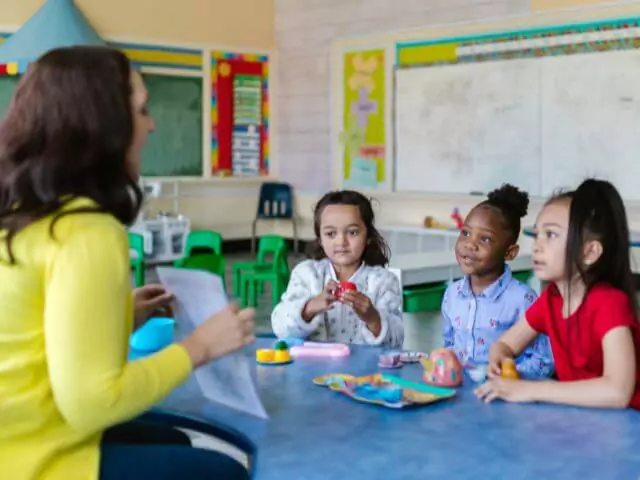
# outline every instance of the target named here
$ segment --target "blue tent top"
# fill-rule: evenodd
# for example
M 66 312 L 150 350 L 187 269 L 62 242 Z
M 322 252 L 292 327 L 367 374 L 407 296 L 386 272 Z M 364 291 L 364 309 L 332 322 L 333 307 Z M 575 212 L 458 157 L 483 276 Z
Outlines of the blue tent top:
M 25 71 L 27 65 L 49 51 L 56 48 L 79 45 L 105 45 L 105 43 L 91 26 L 87 19 L 75 4 L 73 0 L 47 0 L 43 6 L 15 33 L 0 45 L 0 64 L 17 63 L 18 74 Z

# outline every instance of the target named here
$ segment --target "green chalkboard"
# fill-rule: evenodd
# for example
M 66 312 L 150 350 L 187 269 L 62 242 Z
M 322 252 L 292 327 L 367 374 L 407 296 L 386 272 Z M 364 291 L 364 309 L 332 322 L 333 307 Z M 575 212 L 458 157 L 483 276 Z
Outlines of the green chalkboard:
M 155 132 L 150 135 L 143 150 L 142 159 L 142 176 L 201 176 L 203 172 L 203 152 L 202 79 L 191 77 L 176 77 L 146 74 L 144 78 L 149 95 L 148 108 L 156 126 Z
M 8 107 L 12 97 L 15 89 L 21 77 L 15 76 L 10 76 L 2 75 L 0 78 L 0 118 L 3 117 Z
M 149 137 L 142 154 L 142 176 L 201 176 L 203 172 L 202 161 L 202 127 L 203 123 L 202 112 L 202 78 L 153 75 L 145 75 L 144 79 L 149 93 L 148 109 L 156 124 L 156 130 Z M 20 77 L 14 76 L 0 76 L 0 117 L 4 115 Z

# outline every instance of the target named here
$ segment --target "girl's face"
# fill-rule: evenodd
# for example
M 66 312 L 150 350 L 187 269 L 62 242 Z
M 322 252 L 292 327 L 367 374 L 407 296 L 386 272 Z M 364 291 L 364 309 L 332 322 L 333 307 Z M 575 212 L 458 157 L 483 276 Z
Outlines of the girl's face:
M 567 240 L 570 215 L 570 198 L 561 198 L 545 206 L 538 216 L 535 229 L 536 235 L 533 252 L 533 267 L 536 275 L 540 280 L 548 282 L 558 282 L 564 280 L 564 276 Z
M 473 209 L 466 217 L 455 247 L 456 258 L 464 274 L 480 277 L 492 275 L 500 275 L 503 269 L 504 261 L 513 260 L 518 252 L 518 246 L 512 244 L 512 234 L 503 226 L 504 222 L 499 212 L 488 206 L 482 205 Z
M 141 156 L 141 152 L 149 134 L 155 129 L 154 123 L 147 110 L 147 106 L 148 94 L 140 74 L 134 71 L 131 75 L 131 85 L 132 91 L 131 100 L 131 104 L 133 119 L 133 141 L 128 153 L 127 160 L 127 168 L 132 179 L 137 180 L 140 174 Z
M 326 255 L 335 266 L 351 267 L 360 265 L 367 241 L 367 230 L 362 220 L 357 206 L 349 205 L 328 205 L 322 210 L 320 220 L 320 243 Z

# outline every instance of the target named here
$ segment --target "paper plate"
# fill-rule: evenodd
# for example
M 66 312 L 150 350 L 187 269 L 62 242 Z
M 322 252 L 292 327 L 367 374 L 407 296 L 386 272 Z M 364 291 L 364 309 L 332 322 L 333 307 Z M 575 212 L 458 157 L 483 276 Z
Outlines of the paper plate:
M 314 378 L 314 384 L 327 387 L 332 390 L 345 395 L 359 402 L 368 403 L 394 409 L 423 406 L 453 397 L 457 391 L 453 389 L 434 387 L 424 384 L 413 382 L 387 374 L 376 374 L 358 377 L 342 374 L 330 374 Z M 392 402 L 384 401 L 384 389 L 395 390 L 399 388 L 402 390 L 401 400 Z M 363 396 L 363 391 L 369 394 L 377 389 L 380 390 L 379 394 Z M 366 387 L 364 390 L 360 387 Z

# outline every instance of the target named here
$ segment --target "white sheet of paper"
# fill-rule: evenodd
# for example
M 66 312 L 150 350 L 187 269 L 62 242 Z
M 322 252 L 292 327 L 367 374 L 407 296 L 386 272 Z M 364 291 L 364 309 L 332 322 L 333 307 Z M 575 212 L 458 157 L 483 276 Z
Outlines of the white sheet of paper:
M 192 333 L 199 324 L 228 305 L 228 301 L 220 277 L 203 271 L 162 267 L 157 267 L 157 272 L 160 282 L 174 295 L 176 308 L 175 315 L 180 337 L 184 338 Z M 266 420 L 268 415 L 258 394 L 248 358 L 242 351 L 238 351 L 208 364 L 195 371 L 195 376 L 205 397 L 212 401 Z

